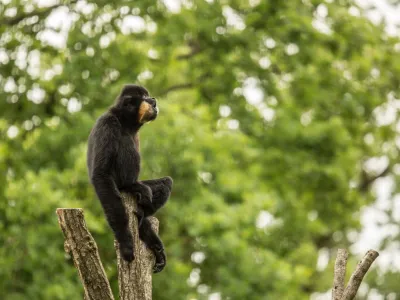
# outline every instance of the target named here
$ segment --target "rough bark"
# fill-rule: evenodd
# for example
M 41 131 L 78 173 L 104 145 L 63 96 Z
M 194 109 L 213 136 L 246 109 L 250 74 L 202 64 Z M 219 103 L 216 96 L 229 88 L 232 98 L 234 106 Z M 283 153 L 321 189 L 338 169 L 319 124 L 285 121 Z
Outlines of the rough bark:
M 80 276 L 84 289 L 84 298 L 87 300 L 114 300 L 110 286 L 100 259 L 97 246 L 86 225 L 82 209 L 66 209 L 58 208 L 56 212 L 57 212 L 59 223 L 63 232 L 65 239 L 64 247 L 66 252 L 70 253 Z
M 332 293 L 332 299 L 335 300 L 341 300 L 344 290 L 345 284 L 346 264 L 347 266 L 348 252 L 344 249 L 338 249 L 334 270 L 334 279 Z
M 113 300 L 112 292 L 99 256 L 96 243 L 87 228 L 85 223 L 82 209 L 65 209 L 59 208 L 57 211 L 59 222 L 65 238 L 65 250 L 71 254 L 76 267 L 84 287 L 84 300 Z M 120 257 L 118 241 L 114 241 L 117 254 L 118 273 L 120 297 L 121 300 L 152 300 L 152 274 L 155 261 L 154 255 L 139 238 L 138 229 L 138 222 L 135 214 L 136 208 L 136 201 L 131 195 L 123 194 L 124 205 L 129 219 L 129 228 L 132 234 L 134 242 L 135 255 L 135 259 L 132 263 L 128 263 Z M 158 233 L 158 220 L 153 217 L 149 217 L 150 221 L 154 230 Z
M 136 202 L 133 197 L 124 193 L 123 197 L 125 208 L 129 217 L 129 227 L 133 236 L 135 252 L 134 251 L 135 260 L 129 264 L 120 257 L 117 240 L 114 242 L 117 254 L 119 287 L 120 295 L 121 300 L 152 300 L 152 272 L 155 261 L 154 255 L 152 253 L 139 238 L 138 231 L 138 223 L 135 215 L 136 207 Z M 153 229 L 158 233 L 158 220 L 151 216 L 150 219 Z
M 342 298 L 342 300 L 351 300 L 355 298 L 356 294 L 361 283 L 365 275 L 372 264 L 379 255 L 379 253 L 373 250 L 369 250 L 364 257 L 358 264 L 356 268 L 356 269 L 352 275 L 344 292 Z

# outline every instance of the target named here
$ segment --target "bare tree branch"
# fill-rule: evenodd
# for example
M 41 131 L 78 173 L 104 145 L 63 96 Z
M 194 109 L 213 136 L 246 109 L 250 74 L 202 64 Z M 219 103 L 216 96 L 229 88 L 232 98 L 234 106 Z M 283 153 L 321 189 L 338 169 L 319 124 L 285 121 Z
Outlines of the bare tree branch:
M 173 91 L 185 89 L 188 89 L 194 87 L 194 84 L 192 83 L 182 83 L 184 84 L 179 84 L 171 86 L 166 89 L 160 93 L 160 96 L 164 96 Z
M 372 264 L 379 255 L 379 253 L 373 250 L 369 250 L 364 257 L 358 264 L 348 283 L 346 288 L 345 289 L 342 297 L 341 300 L 353 300 L 356 295 L 359 287 L 365 275 Z
M 65 242 L 64 246 L 66 251 L 70 253 L 80 276 L 84 289 L 84 297 L 88 300 L 114 300 L 110 285 L 101 262 L 96 243 L 87 228 L 82 209 L 67 209 L 57 208 L 58 221 L 65 237 Z
M 345 280 L 346 268 L 348 256 L 348 252 L 344 249 L 338 249 L 334 270 L 334 279 L 332 291 L 332 300 L 341 300 L 344 290 Z
M 391 170 L 390 163 L 382 172 L 374 176 L 370 177 L 368 177 L 368 175 L 365 170 L 362 170 L 362 174 L 361 175 L 362 179 L 360 184 L 359 186 L 359 190 L 362 192 L 366 192 L 369 188 L 377 179 L 385 176 L 388 175 Z

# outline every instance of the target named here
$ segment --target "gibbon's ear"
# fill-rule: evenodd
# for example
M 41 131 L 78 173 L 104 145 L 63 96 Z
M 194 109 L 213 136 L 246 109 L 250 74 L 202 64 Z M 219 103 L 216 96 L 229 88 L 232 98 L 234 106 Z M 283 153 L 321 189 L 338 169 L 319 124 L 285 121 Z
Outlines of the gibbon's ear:
M 116 104 L 115 102 L 116 107 L 122 108 L 128 106 L 131 102 L 132 96 L 128 95 L 120 95 L 116 100 Z
M 154 115 L 154 111 L 151 105 L 146 101 L 142 101 L 139 107 L 138 115 L 138 119 L 139 123 L 143 124 L 151 120 L 153 115 Z

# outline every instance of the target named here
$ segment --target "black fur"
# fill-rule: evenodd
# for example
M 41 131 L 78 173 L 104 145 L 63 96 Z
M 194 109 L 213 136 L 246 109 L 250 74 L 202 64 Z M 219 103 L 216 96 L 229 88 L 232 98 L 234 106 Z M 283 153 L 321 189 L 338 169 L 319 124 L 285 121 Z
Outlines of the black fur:
M 173 182 L 170 176 L 153 180 L 139 181 L 140 165 L 140 159 L 138 131 L 143 124 L 139 122 L 139 108 L 143 101 L 148 102 L 153 110 L 147 115 L 147 121 L 155 119 L 158 112 L 155 99 L 150 97 L 146 89 L 136 85 L 125 85 L 115 104 L 104 114 L 98 119 L 89 136 L 87 162 L 90 179 L 100 200 L 109 224 L 112 229 L 119 244 L 122 257 L 129 262 L 134 259 L 133 250 L 133 240 L 128 228 L 128 219 L 122 201 L 120 191 L 128 192 L 135 195 L 138 203 L 139 236 L 154 253 L 156 257 L 156 264 L 153 272 L 159 272 L 164 268 L 166 261 L 163 244 L 157 234 L 153 231 L 147 218 L 153 214 L 166 203 L 170 195 Z

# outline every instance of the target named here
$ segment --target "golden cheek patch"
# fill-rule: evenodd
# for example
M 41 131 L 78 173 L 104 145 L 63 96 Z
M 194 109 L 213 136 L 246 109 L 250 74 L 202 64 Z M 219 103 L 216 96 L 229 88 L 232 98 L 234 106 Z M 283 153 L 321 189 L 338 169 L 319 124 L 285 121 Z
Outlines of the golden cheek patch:
M 144 123 L 146 120 L 143 119 L 150 113 L 152 109 L 150 104 L 148 102 L 144 101 L 142 101 L 141 105 L 140 105 L 138 114 L 140 123 Z

